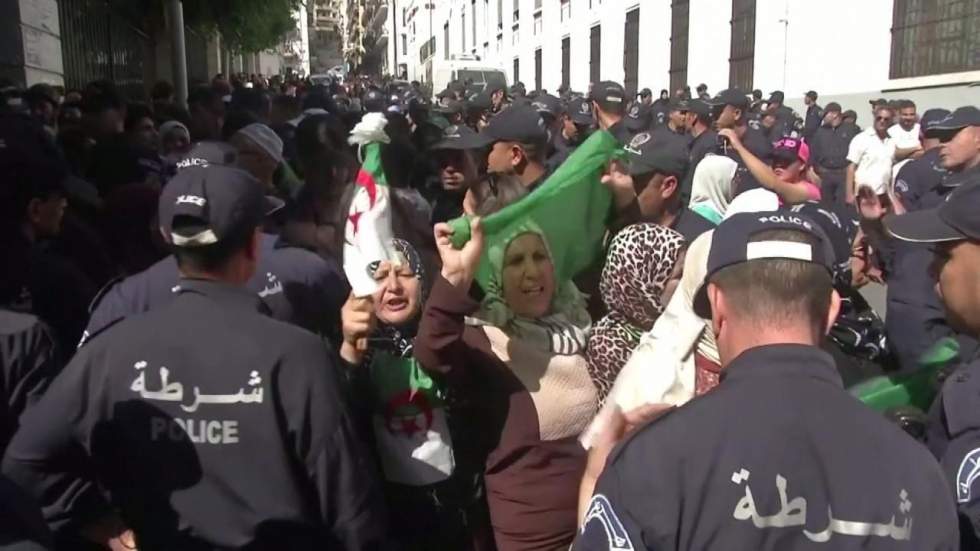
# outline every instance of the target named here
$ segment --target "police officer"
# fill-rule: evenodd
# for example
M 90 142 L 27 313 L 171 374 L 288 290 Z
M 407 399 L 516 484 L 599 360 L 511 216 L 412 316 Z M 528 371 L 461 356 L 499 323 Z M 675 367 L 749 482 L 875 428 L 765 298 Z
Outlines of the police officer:
M 244 286 L 260 296 L 274 318 L 294 324 L 332 339 L 339 337 L 339 311 L 349 290 L 345 278 L 336 262 L 307 250 L 293 246 L 280 237 L 263 231 L 260 242 L 261 253 L 256 271 Z M 153 309 L 171 301 L 180 290 L 179 274 L 176 259 L 172 254 L 141 272 L 107 284 L 92 303 L 90 316 L 80 344 L 84 344 L 110 326 L 127 317 Z M 216 142 L 200 142 L 178 165 L 178 170 L 199 166 L 216 165 L 232 165 L 235 161 L 235 151 L 225 144 Z
M 899 428 L 855 400 L 844 390 L 832 357 L 818 347 L 838 311 L 840 300 L 832 288 L 833 249 L 819 226 L 800 215 L 786 212 L 737 214 L 719 224 L 709 251 L 706 280 L 695 295 L 695 311 L 711 319 L 723 369 L 722 381 L 715 389 L 639 429 L 611 456 L 599 480 L 574 549 L 815 549 L 824 545 L 829 549 L 935 550 L 956 548 L 956 515 L 941 472 L 929 453 Z
M 727 89 L 722 91 L 708 102 L 712 109 L 712 116 L 717 129 L 731 128 L 739 135 L 742 142 L 749 151 L 758 158 L 767 164 L 771 161 L 773 153 L 772 143 L 767 137 L 764 132 L 757 127 L 750 126 L 749 100 L 745 93 L 736 89 Z M 759 183 L 747 168 L 741 157 L 726 139 L 719 138 L 714 152 L 730 157 L 739 164 L 740 187 L 735 190 L 737 194 L 750 189 L 761 187 Z
M 980 199 L 980 178 L 974 177 L 970 183 L 965 183 L 938 207 L 884 219 L 890 233 L 898 239 L 919 243 L 933 243 L 937 247 L 932 271 L 938 273 L 938 289 L 945 307 L 947 320 L 954 328 L 975 336 L 980 336 L 980 252 L 980 212 L 976 207 Z M 947 378 L 940 394 L 930 412 L 931 421 L 927 435 L 927 445 L 939 460 L 953 489 L 961 520 L 961 543 L 963 549 L 980 549 L 980 484 L 976 484 L 980 460 L 980 356 L 975 356 Z
M 805 94 L 804 101 L 806 108 L 803 131 L 803 137 L 810 141 L 821 124 L 823 116 L 823 109 L 817 103 L 818 95 L 816 91 L 810 90 Z
M 184 169 L 168 185 L 160 196 L 160 224 L 173 247 L 182 278 L 177 296 L 166 305 L 113 326 L 102 336 L 81 349 L 37 405 L 30 409 L 7 451 L 2 471 L 39 501 L 48 523 L 61 531 L 94 519 L 113 518 L 112 510 L 119 510 L 119 518 L 99 526 L 128 526 L 143 549 L 187 549 L 242 548 L 273 549 L 374 548 L 383 529 L 378 507 L 378 484 L 351 425 L 338 384 L 333 357 L 314 334 L 269 318 L 257 296 L 243 287 L 257 267 L 262 219 L 271 206 L 258 181 L 236 168 L 209 166 Z M 85 461 L 65 461 L 78 449 L 84 450 Z M 96 484 L 112 496 L 111 506 L 97 489 Z
M 631 141 L 632 135 L 626 125 L 625 118 L 627 110 L 625 89 L 620 84 L 610 81 L 602 81 L 593 86 L 589 97 L 592 102 L 592 110 L 599 128 L 610 132 L 623 146 Z
M 811 140 L 811 157 L 814 168 L 821 179 L 821 196 L 824 202 L 841 205 L 844 200 L 844 188 L 846 177 L 846 169 L 848 162 L 846 158 L 850 141 L 860 131 L 856 126 L 843 124 L 841 106 L 835 102 L 829 102 L 824 109 L 822 125 L 815 131 Z
M 712 129 L 711 108 L 706 102 L 700 99 L 693 99 L 688 102 L 689 109 L 687 113 L 686 125 L 691 139 L 689 146 L 689 168 L 682 184 L 682 195 L 685 202 L 689 199 L 693 183 L 693 175 L 697 166 L 706 155 L 715 151 L 718 137 L 716 132 Z
M 796 113 L 784 104 L 784 93 L 781 91 L 773 91 L 768 100 L 766 109 L 773 112 L 776 119 L 775 124 L 771 132 L 772 141 L 777 141 L 779 138 L 792 135 L 797 117 Z

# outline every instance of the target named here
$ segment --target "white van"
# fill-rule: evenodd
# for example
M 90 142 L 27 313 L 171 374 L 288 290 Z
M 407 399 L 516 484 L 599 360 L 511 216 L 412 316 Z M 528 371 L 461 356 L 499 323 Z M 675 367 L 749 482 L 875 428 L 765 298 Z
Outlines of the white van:
M 507 87 L 507 80 L 504 72 L 501 68 L 481 64 L 478 58 L 469 56 L 456 56 L 449 60 L 434 60 L 436 66 L 433 72 L 433 93 L 437 94 L 446 88 L 450 82 L 457 80 L 461 82 L 470 81 L 468 88 L 482 91 L 490 85 Z

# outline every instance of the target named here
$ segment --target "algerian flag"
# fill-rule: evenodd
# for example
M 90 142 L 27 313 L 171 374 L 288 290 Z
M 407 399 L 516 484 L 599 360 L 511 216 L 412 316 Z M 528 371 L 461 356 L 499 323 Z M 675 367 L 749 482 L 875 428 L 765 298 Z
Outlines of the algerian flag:
M 374 273 L 381 261 L 396 261 L 397 257 L 391 246 L 393 235 L 391 223 L 390 189 L 382 169 L 380 152 L 381 144 L 391 141 L 384 130 L 387 121 L 382 113 L 369 113 L 354 127 L 348 142 L 360 146 L 359 154 L 363 159 L 355 181 L 356 190 L 350 205 L 345 231 L 344 256 L 344 270 L 355 296 L 360 297 L 372 295 L 378 286 L 374 278 Z
M 445 409 L 445 390 L 424 371 L 413 357 L 396 357 L 380 351 L 375 353 L 369 368 L 376 407 L 372 420 L 377 448 L 386 480 L 403 484 L 418 486 L 432 484 L 448 478 L 454 471 L 455 461 Z
M 526 197 L 483 219 L 482 224 L 485 236 L 485 252 L 496 246 L 506 246 L 500 240 L 512 236 L 514 232 L 531 221 L 545 235 L 555 269 L 556 280 L 560 282 L 568 281 L 593 263 L 602 253 L 602 244 L 612 201 L 611 192 L 600 181 L 608 162 L 620 151 L 620 143 L 607 131 L 596 131 L 568 157 L 566 161 L 539 187 Z M 461 248 L 470 238 L 469 218 L 465 216 L 449 222 L 454 232 L 451 239 L 454 247 Z M 486 290 L 492 278 L 491 267 L 484 252 L 476 279 Z

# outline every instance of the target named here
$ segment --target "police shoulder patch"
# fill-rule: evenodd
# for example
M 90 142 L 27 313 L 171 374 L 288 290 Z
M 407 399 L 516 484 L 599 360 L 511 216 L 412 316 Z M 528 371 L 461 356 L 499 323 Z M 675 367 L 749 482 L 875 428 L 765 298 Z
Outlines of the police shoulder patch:
M 580 539 L 590 544 L 586 548 L 593 549 L 600 549 L 604 538 L 608 551 L 634 551 L 634 547 L 626 530 L 606 496 L 602 494 L 595 494 L 589 504 L 581 528 Z
M 976 448 L 966 454 L 962 460 L 957 471 L 956 480 L 956 497 L 958 503 L 969 503 L 972 499 L 972 486 L 976 479 L 980 477 L 980 448 Z

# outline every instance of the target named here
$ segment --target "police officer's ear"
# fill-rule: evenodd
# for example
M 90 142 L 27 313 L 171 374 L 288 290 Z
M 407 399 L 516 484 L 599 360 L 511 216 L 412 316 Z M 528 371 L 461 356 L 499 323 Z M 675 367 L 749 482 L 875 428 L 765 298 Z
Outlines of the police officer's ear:
M 661 182 L 660 187 L 661 195 L 665 200 L 671 197 L 678 192 L 679 181 L 676 175 L 665 175 Z
M 823 329 L 823 334 L 827 335 L 837 318 L 840 311 L 841 303 L 841 298 L 836 290 L 832 290 L 829 308 Z
M 727 305 L 723 294 L 717 285 L 709 282 L 707 288 L 707 295 L 711 310 L 711 315 L 712 331 L 715 336 L 719 335 L 727 319 Z

